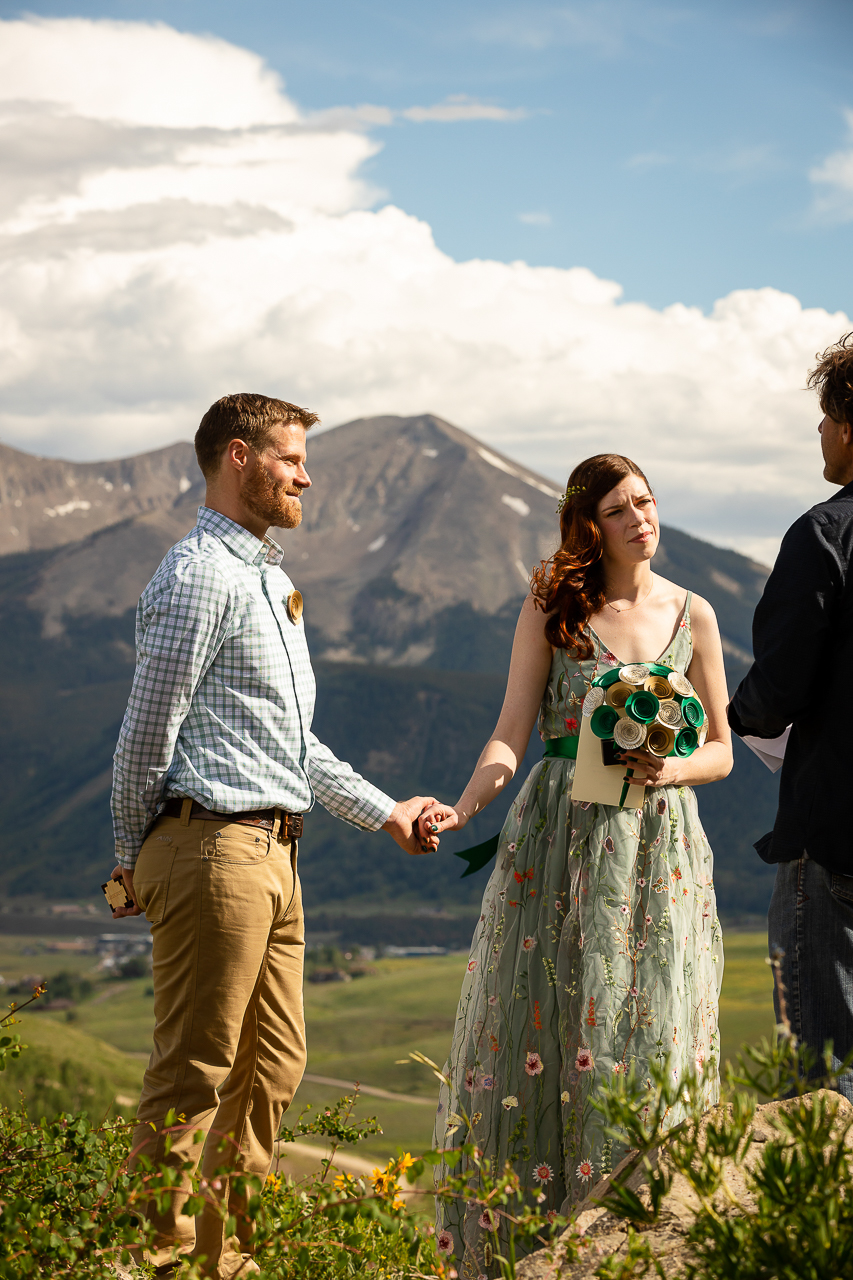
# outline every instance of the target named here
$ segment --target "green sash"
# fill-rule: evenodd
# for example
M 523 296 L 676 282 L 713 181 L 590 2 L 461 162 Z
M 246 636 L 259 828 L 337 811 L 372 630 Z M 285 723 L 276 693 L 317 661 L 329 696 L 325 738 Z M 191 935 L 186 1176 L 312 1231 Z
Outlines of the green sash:
M 500 839 L 500 832 L 480 844 L 462 851 L 455 851 L 454 855 L 467 862 L 468 866 L 460 878 L 465 878 L 484 868 L 496 855 Z M 560 758 L 573 760 L 577 758 L 579 735 L 571 735 L 549 739 L 545 744 L 543 758 L 547 759 Z

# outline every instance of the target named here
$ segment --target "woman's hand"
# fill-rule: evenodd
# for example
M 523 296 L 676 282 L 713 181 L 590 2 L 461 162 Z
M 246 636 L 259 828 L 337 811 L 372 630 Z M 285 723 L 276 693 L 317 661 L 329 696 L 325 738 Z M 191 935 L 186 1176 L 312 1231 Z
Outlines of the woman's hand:
M 634 774 L 628 780 L 630 785 L 649 787 L 676 786 L 681 784 L 681 760 L 674 757 L 661 758 L 642 751 L 625 751 L 619 757 Z
M 434 802 L 424 808 L 418 819 L 418 830 L 421 842 L 424 847 L 433 850 L 437 848 L 439 843 L 438 836 L 440 832 L 448 830 L 459 829 L 465 825 L 466 818 L 453 807 Z

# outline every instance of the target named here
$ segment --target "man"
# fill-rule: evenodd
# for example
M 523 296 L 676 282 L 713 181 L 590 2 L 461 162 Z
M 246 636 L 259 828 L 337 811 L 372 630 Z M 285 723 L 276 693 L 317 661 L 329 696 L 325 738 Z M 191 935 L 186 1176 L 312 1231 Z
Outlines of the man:
M 799 518 L 788 531 L 756 611 L 753 628 L 754 663 L 734 695 L 728 713 L 735 733 L 773 739 L 792 726 L 782 769 L 778 811 L 774 830 L 755 845 L 763 859 L 778 865 L 769 915 L 769 945 L 783 949 L 782 976 L 794 1035 L 821 1056 L 826 1042 L 832 1041 L 836 1066 L 853 1047 L 853 826 L 850 819 L 849 792 L 853 754 L 853 488 L 853 332 L 823 353 L 807 384 L 818 390 L 823 417 L 819 428 L 826 480 L 843 488 Z M 853 1101 L 853 1075 L 839 1077 L 838 1090 Z
M 143 1085 L 133 1149 L 159 1163 L 193 1162 L 238 1219 L 237 1237 L 224 1238 L 223 1214 L 207 1209 L 198 1220 L 183 1214 L 185 1187 L 162 1213 L 152 1203 L 147 1213 L 157 1232 L 148 1259 L 169 1275 L 173 1247 L 204 1261 L 205 1273 L 220 1278 L 258 1273 L 249 1256 L 245 1203 L 213 1174 L 225 1162 L 232 1171 L 267 1175 L 282 1114 L 298 1086 L 305 1064 L 302 982 L 304 930 L 296 857 L 303 816 L 317 798 L 334 814 L 359 828 L 386 830 L 409 853 L 423 852 L 411 826 L 428 799 L 396 803 L 341 762 L 310 733 L 316 688 L 304 632 L 301 597 L 282 568 L 282 549 L 266 535 L 269 527 L 294 528 L 301 522 L 301 496 L 312 484 L 305 468 L 307 431 L 318 417 L 304 408 L 258 395 L 231 395 L 216 402 L 203 417 L 194 442 L 208 490 L 194 529 L 170 550 L 141 597 L 137 617 L 137 669 L 115 757 L 113 808 L 118 863 L 112 877 L 122 879 L 135 906 L 116 910 L 116 916 L 146 913 L 153 936 L 154 1047 Z M 167 1156 L 162 1122 L 170 1109 L 185 1119 Z M 231 1135 L 225 1156 L 218 1149 L 223 1135 Z M 196 1132 L 211 1134 L 202 1151 Z

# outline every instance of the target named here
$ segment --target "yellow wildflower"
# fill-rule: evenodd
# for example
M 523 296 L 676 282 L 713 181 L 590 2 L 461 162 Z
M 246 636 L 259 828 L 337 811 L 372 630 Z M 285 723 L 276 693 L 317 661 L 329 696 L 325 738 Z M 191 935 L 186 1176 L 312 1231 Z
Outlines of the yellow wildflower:
M 280 1190 L 282 1183 L 282 1176 L 274 1174 L 269 1174 L 266 1179 L 266 1187 L 274 1193 Z

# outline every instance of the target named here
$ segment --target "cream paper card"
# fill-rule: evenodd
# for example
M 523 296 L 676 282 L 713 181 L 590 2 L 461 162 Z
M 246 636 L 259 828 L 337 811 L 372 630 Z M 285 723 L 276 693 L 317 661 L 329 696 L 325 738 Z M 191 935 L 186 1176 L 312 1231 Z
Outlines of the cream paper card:
M 572 786 L 572 801 L 585 801 L 618 806 L 620 801 L 626 769 L 625 764 L 605 765 L 602 760 L 601 741 L 592 731 L 590 718 L 584 715 L 581 719 L 581 727 L 576 764 Z M 632 806 L 632 788 L 629 788 L 626 807 L 636 807 L 636 800 Z
M 790 724 L 779 737 L 772 739 L 763 739 L 752 736 L 744 736 L 742 740 L 774 774 L 781 768 L 783 763 L 791 728 Z

